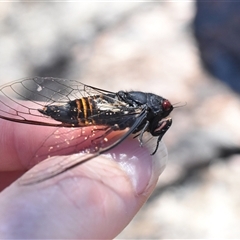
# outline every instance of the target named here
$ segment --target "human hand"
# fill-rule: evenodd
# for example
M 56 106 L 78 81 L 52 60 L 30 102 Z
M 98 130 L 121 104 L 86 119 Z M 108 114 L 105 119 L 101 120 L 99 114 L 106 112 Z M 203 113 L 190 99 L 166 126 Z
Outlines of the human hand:
M 38 138 L 45 137 L 45 133 L 34 126 L 13 123 L 6 121 L 0 121 L 0 130 L 1 134 L 0 143 L 0 186 L 3 190 L 0 195 L 0 238 L 13 238 L 32 239 L 37 238 L 106 239 L 114 238 L 124 229 L 151 194 L 163 169 L 166 158 L 166 154 L 163 144 L 158 151 L 162 156 L 160 160 L 152 157 L 147 149 L 139 147 L 137 139 L 126 139 L 123 143 L 111 150 L 108 154 L 104 154 L 66 172 L 40 183 L 29 185 L 20 185 L 18 181 L 14 182 L 26 170 L 26 159 L 30 159 L 28 155 L 36 146 L 33 144 L 35 136 Z M 56 156 L 39 164 L 29 171 L 28 174 L 34 170 L 47 169 L 52 165 L 59 163 L 65 156 Z M 70 161 L 78 158 L 82 154 L 73 154 L 68 157 Z M 12 182 L 14 183 L 7 187 Z

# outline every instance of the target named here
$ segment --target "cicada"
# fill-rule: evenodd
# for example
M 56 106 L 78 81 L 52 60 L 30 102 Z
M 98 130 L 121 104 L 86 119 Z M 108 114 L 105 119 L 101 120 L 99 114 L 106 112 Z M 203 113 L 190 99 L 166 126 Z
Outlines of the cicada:
M 84 84 L 78 81 L 49 77 L 33 77 L 19 80 L 0 87 L 0 118 L 18 123 L 36 125 L 49 127 L 53 127 L 53 132 L 44 141 L 36 152 L 32 156 L 35 162 L 51 156 L 64 155 L 80 152 L 88 153 L 86 157 L 69 164 L 61 164 L 59 168 L 52 173 L 38 179 L 37 182 L 53 177 L 87 161 L 115 147 L 125 139 L 131 135 L 138 138 L 140 145 L 143 145 L 143 135 L 147 132 L 157 139 L 155 149 L 152 154 L 156 153 L 160 142 L 163 136 L 172 124 L 172 120 L 169 115 L 173 109 L 173 107 L 169 100 L 155 94 L 137 91 L 124 91 L 112 92 Z

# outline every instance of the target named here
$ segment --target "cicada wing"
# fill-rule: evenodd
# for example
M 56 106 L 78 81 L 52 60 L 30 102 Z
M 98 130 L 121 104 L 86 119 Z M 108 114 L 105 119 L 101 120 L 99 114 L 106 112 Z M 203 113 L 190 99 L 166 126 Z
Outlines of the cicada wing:
M 129 129 L 116 131 L 113 127 L 89 128 L 85 129 L 86 135 L 82 132 L 84 128 L 61 128 L 57 129 L 55 133 L 50 136 L 37 151 L 29 166 L 29 168 L 36 164 L 38 162 L 48 157 L 51 157 L 63 155 L 63 159 L 59 162 L 54 161 L 54 164 L 46 167 L 38 171 L 33 172 L 29 175 L 24 176 L 20 182 L 20 184 L 26 185 L 33 184 L 44 181 L 48 179 L 58 175 L 70 169 L 82 164 L 86 162 L 117 145 L 123 140 L 125 135 L 129 133 Z M 76 154 L 73 158 L 72 154 Z M 71 157 L 68 156 L 71 154 Z
M 47 158 L 54 157 L 52 156 L 68 155 L 81 152 L 89 153 L 93 153 L 98 152 L 100 148 L 106 147 L 114 141 L 113 138 L 121 138 L 124 131 L 114 131 L 111 126 L 87 126 L 87 127 L 57 128 L 47 137 L 43 141 L 43 142 L 39 144 L 39 147 L 32 157 L 29 163 L 28 168 L 32 167 L 41 161 Z
M 111 93 L 107 91 L 95 88 L 84 84 L 78 81 L 48 77 L 35 77 L 31 78 L 27 78 L 15 81 L 0 87 L 0 117 L 7 120 L 29 124 L 52 126 L 65 125 L 62 123 L 54 120 L 49 117 L 42 114 L 37 110 L 42 110 L 45 106 L 50 105 L 62 105 L 67 103 L 70 101 L 84 97 L 102 94 Z
M 48 149 L 50 137 L 39 150 L 38 153 L 42 153 L 38 157 L 46 157 L 46 153 L 50 157 L 60 155 L 64 155 L 82 152 L 86 154 L 80 157 L 76 157 L 75 161 L 69 160 L 68 156 L 64 157 L 64 160 L 51 167 L 32 174 L 30 176 L 26 175 L 28 179 L 23 178 L 21 182 L 25 185 L 37 183 L 48 179 L 58 175 L 72 168 L 82 164 L 103 153 L 108 151 L 116 146 L 133 133 L 136 128 L 140 125 L 145 117 L 144 111 L 138 118 L 131 116 L 132 123 L 130 128 L 129 126 L 123 130 L 117 129 L 117 126 L 94 126 L 91 128 L 85 129 L 86 133 L 86 138 L 82 138 L 83 136 L 83 132 L 76 137 L 69 139 L 69 134 L 75 134 L 74 128 L 72 129 L 66 129 L 67 138 L 64 137 L 64 132 L 63 135 L 56 138 L 58 142 L 57 144 L 51 146 L 48 152 L 41 152 L 44 148 Z M 59 135 L 63 129 L 59 127 L 59 132 L 54 135 Z M 68 143 L 64 140 L 67 139 Z M 130 120 L 128 118 L 128 123 Z M 61 147 L 57 146 L 61 145 Z

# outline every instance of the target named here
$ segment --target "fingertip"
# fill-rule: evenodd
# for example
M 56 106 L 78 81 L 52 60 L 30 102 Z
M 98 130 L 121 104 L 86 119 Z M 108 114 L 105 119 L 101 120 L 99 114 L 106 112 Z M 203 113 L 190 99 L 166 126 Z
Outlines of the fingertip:
M 124 227 L 128 224 L 141 206 L 139 200 L 133 192 L 131 184 L 126 176 L 116 162 L 106 158 L 101 156 L 79 167 L 53 178 L 37 184 L 25 185 L 20 185 L 18 181 L 2 192 L 0 199 L 0 231 L 4 237 L 21 238 L 79 238 L 83 239 L 90 238 L 113 238 L 121 232 Z M 55 157 L 53 161 L 62 160 Z M 47 161 L 48 164 L 52 161 Z M 44 162 L 39 165 L 44 165 Z
M 150 195 L 154 188 L 164 165 L 163 161 L 166 157 L 165 149 L 159 149 L 162 154 L 159 159 L 152 159 L 147 149 L 139 147 L 139 143 L 135 140 L 129 138 L 121 144 L 106 154 L 95 158 L 85 163 L 48 180 L 39 183 L 27 185 L 22 185 L 17 182 L 4 191 L 0 198 L 0 233 L 3 229 L 2 225 L 8 227 L 4 229 L 6 237 L 37 238 L 97 238 L 108 239 L 113 238 L 119 234 L 127 225 L 135 215 Z M 80 154 L 74 154 L 69 156 L 54 157 L 45 161 L 31 169 L 24 177 L 35 174 L 39 171 L 51 172 L 51 167 L 59 166 L 76 161 L 84 155 Z M 19 226 L 21 230 L 19 233 Z
M 162 173 L 166 165 L 167 159 L 167 150 L 162 140 L 159 144 L 158 153 L 152 156 L 151 153 L 152 149 L 152 145 L 155 146 L 151 141 L 143 147 L 139 147 L 139 142 L 133 139 L 129 138 L 113 150 L 111 155 L 114 160 L 120 165 L 122 169 L 127 175 L 131 181 L 135 192 L 138 196 L 142 194 L 149 197 L 155 186 L 161 173 Z M 151 146 L 151 148 L 148 147 Z

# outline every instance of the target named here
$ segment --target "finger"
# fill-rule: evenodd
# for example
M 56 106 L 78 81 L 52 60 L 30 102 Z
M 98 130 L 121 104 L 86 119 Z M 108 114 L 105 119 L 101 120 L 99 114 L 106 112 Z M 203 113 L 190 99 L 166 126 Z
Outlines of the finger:
M 59 155 L 67 155 L 83 151 L 86 149 L 93 148 L 95 152 L 93 141 L 105 133 L 103 129 L 99 130 L 96 126 L 78 127 L 72 128 L 40 126 L 38 125 L 21 124 L 0 119 L 0 130 L 1 134 L 0 143 L 0 153 L 1 157 L 0 166 L 0 171 L 13 171 L 26 170 L 43 160 L 49 157 Z M 115 140 L 117 134 L 120 138 L 124 131 L 117 133 L 113 131 L 111 135 L 108 135 L 108 141 L 104 144 L 105 146 L 110 145 L 114 138 Z
M 40 183 L 27 186 L 21 186 L 16 182 L 0 194 L 0 230 L 3 238 L 51 238 L 106 239 L 115 238 L 129 222 L 137 212 L 153 190 L 166 159 L 166 153 L 163 146 L 161 150 L 162 154 L 162 163 L 157 159 L 153 160 L 146 149 L 142 148 L 132 148 L 136 141 L 128 140 L 115 148 L 108 154 L 94 159 L 78 167 L 72 169 L 56 177 Z M 50 161 L 42 162 L 37 168 L 45 168 L 44 164 L 53 164 L 59 162 L 59 158 L 55 157 Z M 77 154 L 68 157 L 77 157 Z
M 0 143 L 0 156 L 1 154 L 0 169 L 2 171 L 11 171 L 26 170 L 29 162 L 30 162 L 37 150 L 42 144 L 46 138 L 52 134 L 57 129 L 50 127 L 36 126 L 25 124 L 21 124 L 8 121 L 0 119 L 0 130 L 1 134 Z
M 25 173 L 25 171 L 9 171 L 5 172 L 0 172 L 0 192 L 8 186 L 13 182 L 15 181 Z

